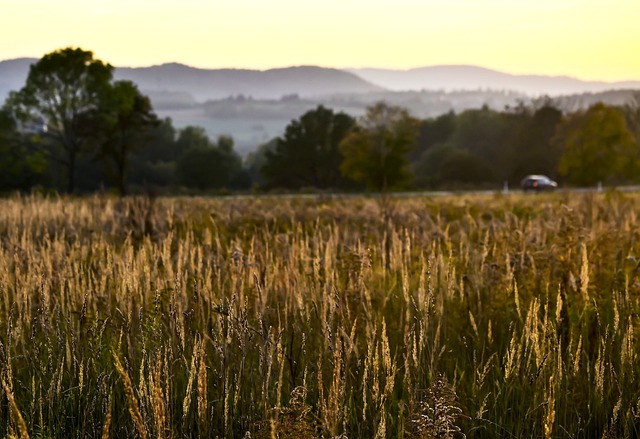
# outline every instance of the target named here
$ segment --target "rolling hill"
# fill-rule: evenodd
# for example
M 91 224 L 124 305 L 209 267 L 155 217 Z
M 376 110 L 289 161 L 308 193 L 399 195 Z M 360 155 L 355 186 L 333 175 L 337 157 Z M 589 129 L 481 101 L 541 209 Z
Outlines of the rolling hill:
M 380 69 L 367 68 L 346 70 L 372 83 L 391 90 L 401 91 L 435 90 L 452 91 L 486 89 L 497 91 L 505 90 L 523 93 L 532 96 L 546 95 L 553 96 L 587 93 L 596 93 L 616 89 L 625 89 L 640 88 L 640 81 L 611 82 L 597 81 L 586 81 L 567 76 L 523 75 L 514 75 L 476 66 L 462 65 L 444 65 L 402 70 Z
M 172 96 L 182 103 L 201 102 L 240 95 L 257 99 L 277 99 L 289 95 L 298 95 L 302 97 L 314 97 L 348 93 L 353 94 L 379 92 L 384 88 L 372 84 L 351 73 L 337 69 L 308 66 L 289 67 L 262 71 L 233 69 L 199 69 L 176 63 L 140 68 L 119 67 L 115 69 L 114 78 L 120 80 L 130 80 L 138 84 L 140 90 L 144 93 L 167 100 Z M 10 90 L 16 90 L 23 86 L 28 73 L 29 65 L 38 60 L 31 58 L 21 58 L 12 60 L 0 61 L 0 99 L 4 99 Z
M 139 68 L 119 67 L 115 69 L 114 78 L 130 80 L 138 84 L 141 90 L 152 98 L 156 104 L 184 106 L 240 95 L 257 99 L 279 99 L 285 96 L 297 95 L 303 98 L 315 98 L 343 94 L 369 94 L 387 91 L 416 91 L 427 90 L 448 92 L 477 90 L 508 91 L 535 96 L 545 95 L 554 96 L 600 92 L 619 89 L 640 89 L 640 81 L 611 82 L 595 81 L 586 81 L 567 76 L 515 75 L 475 66 L 459 65 L 423 67 L 409 70 L 375 69 L 369 68 L 341 70 L 311 66 L 300 66 L 266 70 L 220 69 L 201 69 L 175 63 Z M 10 90 L 18 90 L 24 83 L 29 65 L 37 60 L 32 57 L 0 61 L 0 99 L 4 99 Z
M 314 97 L 346 93 L 365 93 L 381 91 L 382 87 L 373 85 L 353 74 L 341 70 L 309 66 L 291 67 L 261 71 L 253 70 L 227 69 L 210 70 L 194 68 L 180 64 L 173 63 L 144 68 L 118 68 L 115 72 L 115 78 L 131 80 L 139 85 L 140 89 L 146 92 L 157 92 L 176 91 L 190 94 L 198 102 L 225 98 L 231 96 L 242 95 L 256 99 L 277 99 L 289 95 L 298 95 L 302 97 Z

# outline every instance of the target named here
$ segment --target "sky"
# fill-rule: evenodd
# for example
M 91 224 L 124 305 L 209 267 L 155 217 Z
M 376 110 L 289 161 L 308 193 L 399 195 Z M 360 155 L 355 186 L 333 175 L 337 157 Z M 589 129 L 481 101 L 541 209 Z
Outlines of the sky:
M 588 80 L 640 80 L 640 0 L 242 0 L 0 0 L 0 60 L 22 57 L 38 57 L 57 49 L 71 46 L 93 51 L 96 57 L 115 66 L 146 66 L 170 62 L 178 62 L 200 68 L 237 68 L 264 69 L 297 65 L 312 65 L 341 68 L 372 67 L 402 69 L 433 65 L 470 64 L 516 74 L 566 75 Z

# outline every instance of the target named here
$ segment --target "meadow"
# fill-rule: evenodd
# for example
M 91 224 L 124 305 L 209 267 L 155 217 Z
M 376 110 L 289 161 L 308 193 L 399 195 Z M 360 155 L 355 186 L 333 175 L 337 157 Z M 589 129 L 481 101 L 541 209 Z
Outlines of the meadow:
M 398 199 L 352 198 L 148 198 L 15 196 L 0 201 L 0 436 L 23 438 L 461 438 L 631 438 L 640 436 L 640 321 L 640 194 L 598 194 L 485 195 Z

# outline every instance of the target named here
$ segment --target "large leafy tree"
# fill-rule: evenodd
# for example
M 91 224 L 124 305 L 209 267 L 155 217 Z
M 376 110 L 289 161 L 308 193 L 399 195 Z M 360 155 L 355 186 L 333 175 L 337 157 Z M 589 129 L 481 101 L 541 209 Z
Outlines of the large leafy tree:
M 177 162 L 176 172 L 179 183 L 186 187 L 202 190 L 228 188 L 234 186 L 234 179 L 242 169 L 242 159 L 234 152 L 233 141 L 229 136 L 219 136 L 217 143 L 212 143 L 202 128 L 196 127 L 187 127 L 181 131 L 177 142 L 185 151 Z
M 129 81 L 116 81 L 109 89 L 95 117 L 95 124 L 100 136 L 101 147 L 98 155 L 106 161 L 108 174 L 122 195 L 126 194 L 126 172 L 128 168 L 131 155 L 138 150 L 148 141 L 151 129 L 159 124 L 158 119 L 154 112 L 149 98 L 140 93 L 136 85 Z M 86 126 L 90 128 L 95 125 L 89 122 Z
M 82 129 L 85 122 L 87 114 L 99 108 L 112 78 L 113 67 L 94 58 L 92 52 L 76 48 L 66 48 L 49 53 L 31 66 L 25 85 L 20 91 L 11 93 L 8 99 L 9 105 L 24 125 L 43 119 L 46 123 L 46 132 L 42 133 L 43 140 L 42 144 L 48 157 L 62 167 L 66 175 L 66 191 L 74 192 L 76 167 L 79 154 L 91 148 L 95 148 L 95 136 Z
M 340 172 L 340 165 L 342 161 L 342 156 L 339 145 L 355 124 L 355 120 L 349 115 L 319 106 L 315 109 L 307 112 L 300 119 L 292 121 L 286 128 L 284 136 L 277 139 L 274 149 L 266 151 L 266 162 L 263 168 L 263 172 L 269 186 L 296 189 L 307 187 L 325 189 L 343 186 L 345 181 Z
M 369 189 L 384 192 L 389 190 L 405 188 L 411 180 L 412 176 L 407 156 L 414 146 L 419 127 L 418 120 L 410 116 L 407 110 L 396 106 L 391 106 L 381 102 L 367 108 L 366 114 L 358 122 L 357 126 L 343 141 L 340 146 L 344 159 L 340 169 L 344 175 L 352 179 L 366 184 Z
M 607 181 L 618 182 L 633 179 L 639 168 L 638 157 L 638 145 L 635 138 L 628 128 L 624 115 L 621 110 L 599 103 L 582 112 L 577 112 L 566 117 L 559 126 L 555 140 L 563 152 L 558 165 L 559 173 L 565 176 L 572 183 L 585 186 Z

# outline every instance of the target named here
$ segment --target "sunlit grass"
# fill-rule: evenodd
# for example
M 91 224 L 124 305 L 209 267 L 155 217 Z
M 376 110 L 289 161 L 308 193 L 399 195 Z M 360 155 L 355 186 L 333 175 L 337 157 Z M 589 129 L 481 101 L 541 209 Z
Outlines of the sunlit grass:
M 3 382 L 0 409 L 0 436 L 27 437 L 244 437 L 351 437 L 492 437 L 637 437 L 640 430 L 640 405 L 638 325 L 640 278 L 640 195 L 604 194 L 495 195 L 387 200 L 364 198 L 222 198 L 56 198 L 18 197 L 0 201 L 0 372 Z

